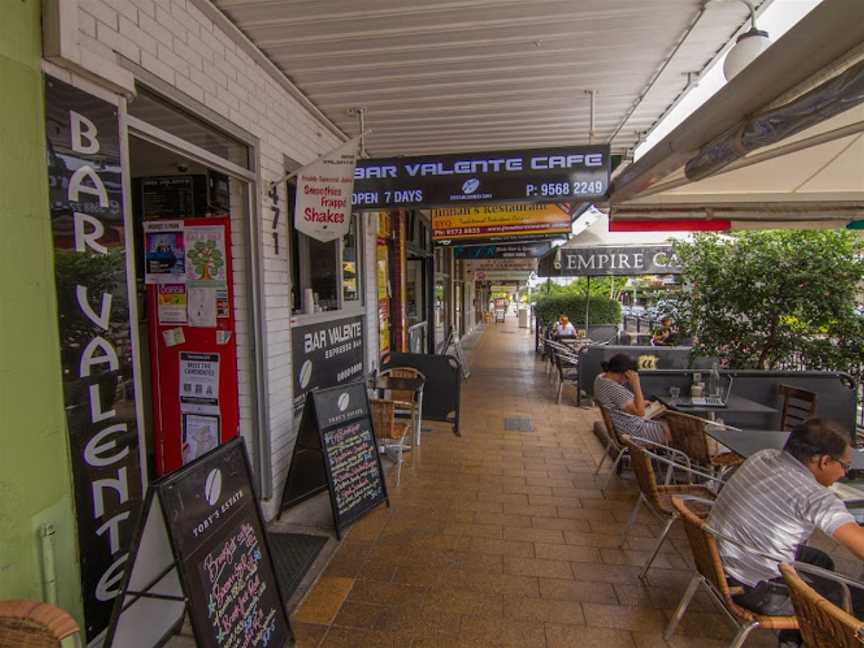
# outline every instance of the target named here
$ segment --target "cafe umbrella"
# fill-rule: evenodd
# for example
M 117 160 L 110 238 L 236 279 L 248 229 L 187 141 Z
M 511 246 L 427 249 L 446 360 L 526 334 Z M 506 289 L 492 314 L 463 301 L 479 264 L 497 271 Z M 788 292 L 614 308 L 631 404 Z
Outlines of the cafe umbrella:
M 608 217 L 603 213 L 595 211 L 582 217 L 587 220 L 587 225 L 564 245 L 553 248 L 539 260 L 538 277 L 587 277 L 586 292 L 585 329 L 587 333 L 590 313 L 590 282 L 592 276 L 624 276 L 681 274 L 681 267 L 673 252 L 672 240 L 688 237 L 687 233 L 651 232 L 609 232 Z

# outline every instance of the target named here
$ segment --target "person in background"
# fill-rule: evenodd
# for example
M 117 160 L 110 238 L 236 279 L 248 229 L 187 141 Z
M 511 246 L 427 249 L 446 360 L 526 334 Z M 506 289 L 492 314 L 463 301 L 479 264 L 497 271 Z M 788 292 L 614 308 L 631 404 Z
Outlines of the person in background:
M 845 476 L 851 465 L 852 453 L 848 436 L 834 423 L 815 418 L 795 426 L 782 450 L 768 449 L 755 453 L 742 464 L 719 493 L 708 518 L 708 525 L 722 535 L 751 549 L 790 563 L 795 560 L 833 571 L 834 563 L 826 553 L 804 544 L 817 528 L 851 551 L 857 558 L 864 559 L 864 530 L 829 487 Z M 730 584 L 744 590 L 732 599 L 742 607 L 766 615 L 793 615 L 794 611 L 784 579 L 780 576 L 777 561 L 757 555 L 729 542 L 718 538 L 718 549 L 724 561 Z M 819 593 L 839 605 L 843 598 L 838 583 L 801 571 L 799 575 Z M 796 631 L 780 632 L 780 647 L 803 646 L 801 635 Z
M 664 316 L 661 320 L 661 326 L 654 334 L 650 343 L 654 346 L 674 346 L 676 342 L 675 339 L 675 332 L 673 326 L 673 319 L 668 316 Z
M 569 337 L 575 336 L 576 332 L 575 328 L 569 320 L 568 316 L 562 313 L 559 317 L 558 323 L 556 327 L 556 338 Z
M 636 438 L 644 438 L 657 443 L 668 444 L 672 437 L 665 421 L 645 419 L 646 401 L 643 394 L 635 360 L 624 354 L 617 354 L 607 362 L 602 363 L 603 372 L 596 377 L 593 386 L 593 398 L 606 408 L 619 434 L 626 434 Z

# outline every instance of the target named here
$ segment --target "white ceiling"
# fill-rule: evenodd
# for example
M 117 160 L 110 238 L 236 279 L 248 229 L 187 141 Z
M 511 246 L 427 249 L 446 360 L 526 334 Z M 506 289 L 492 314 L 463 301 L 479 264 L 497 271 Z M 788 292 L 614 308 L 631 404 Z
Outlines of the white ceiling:
M 586 143 L 589 137 L 589 100 L 585 90 L 596 90 L 596 143 L 606 142 L 637 101 L 638 106 L 612 143 L 614 152 L 623 152 L 635 144 L 639 133 L 648 130 L 686 87 L 686 72 L 698 72 L 713 59 L 747 18 L 747 9 L 739 2 L 712 2 L 650 91 L 639 100 L 700 11 L 703 0 L 214 0 L 215 4 L 334 122 L 349 134 L 359 133 L 357 117 L 347 112 L 350 107 L 367 107 L 367 127 L 374 129 L 366 149 L 376 156 L 532 147 Z

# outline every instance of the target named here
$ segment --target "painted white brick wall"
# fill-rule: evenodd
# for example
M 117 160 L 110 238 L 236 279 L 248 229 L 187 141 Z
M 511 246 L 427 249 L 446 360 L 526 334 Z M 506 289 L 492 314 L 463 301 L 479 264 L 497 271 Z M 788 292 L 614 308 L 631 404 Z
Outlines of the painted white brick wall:
M 79 0 L 79 44 L 110 60 L 117 54 L 139 65 L 237 125 L 261 139 L 256 161 L 263 181 L 258 188 L 258 224 L 264 248 L 261 261 L 264 272 L 263 303 L 268 349 L 265 370 L 269 374 L 270 416 L 274 498 L 264 505 L 266 516 L 274 516 L 294 441 L 291 387 L 289 267 L 287 249 L 284 187 L 280 187 L 281 218 L 279 255 L 275 252 L 272 236 L 272 213 L 265 208 L 268 183 L 281 177 L 284 155 L 305 164 L 337 145 L 339 140 L 267 73 L 231 37 L 195 7 L 190 0 Z M 375 228 L 366 224 L 366 268 L 368 361 L 377 361 L 377 317 L 374 266 Z M 242 341 L 246 356 L 240 358 L 241 413 L 245 420 L 243 435 L 252 434 L 248 422 L 251 415 L 249 331 L 250 323 L 244 317 L 238 320 L 238 342 Z M 248 301 L 244 281 L 234 281 L 238 317 Z M 247 271 L 235 256 L 235 280 Z

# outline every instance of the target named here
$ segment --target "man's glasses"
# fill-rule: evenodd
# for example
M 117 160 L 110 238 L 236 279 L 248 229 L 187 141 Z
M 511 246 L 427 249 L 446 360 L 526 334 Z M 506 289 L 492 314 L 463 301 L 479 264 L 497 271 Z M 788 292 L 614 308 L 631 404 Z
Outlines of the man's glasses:
M 844 473 L 848 473 L 852 468 L 852 462 L 846 462 L 841 459 L 835 458 L 836 457 L 831 457 L 836 463 L 840 464 L 844 471 Z

